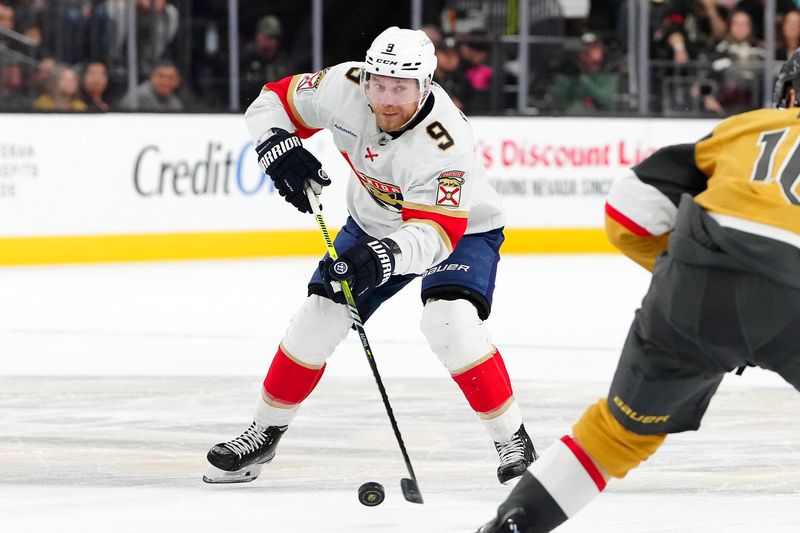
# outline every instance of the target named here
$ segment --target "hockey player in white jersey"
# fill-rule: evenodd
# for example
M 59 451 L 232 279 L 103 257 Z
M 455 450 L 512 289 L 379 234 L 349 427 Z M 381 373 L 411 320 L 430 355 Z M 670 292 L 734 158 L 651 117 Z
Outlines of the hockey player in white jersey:
M 246 122 L 256 145 L 260 164 L 284 198 L 302 212 L 312 213 L 305 187 L 319 194 L 330 182 L 317 159 L 303 147 L 301 140 L 324 128 L 332 132 L 335 144 L 354 170 L 347 187 L 348 220 L 335 239 L 338 261 L 325 256 L 309 282 L 307 299 L 293 317 L 273 359 L 261 390 L 252 424 L 241 436 L 212 447 L 207 456 L 210 466 L 204 480 L 211 483 L 251 481 L 274 456 L 278 442 L 325 370 L 326 360 L 346 336 L 352 324 L 337 282 L 348 280 L 363 320 L 413 279 L 422 275 L 422 303 L 421 328 L 430 346 L 456 382 L 493 441 L 500 458 L 497 477 L 503 484 L 521 475 L 537 456 L 525 428 L 501 355 L 492 342 L 484 320 L 489 316 L 500 247 L 503 241 L 504 215 L 497 195 L 487 181 L 486 172 L 474 154 L 471 126 L 445 93 L 431 78 L 437 64 L 433 46 L 423 32 L 391 27 L 379 35 L 369 48 L 364 62 L 347 62 L 316 73 L 299 74 L 267 85 L 246 112 Z

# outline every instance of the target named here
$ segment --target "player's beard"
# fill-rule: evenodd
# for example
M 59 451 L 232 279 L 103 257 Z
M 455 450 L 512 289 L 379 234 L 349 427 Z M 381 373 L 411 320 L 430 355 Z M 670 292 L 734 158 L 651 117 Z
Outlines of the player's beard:
M 414 103 L 399 105 L 385 105 L 375 106 L 374 111 L 378 127 L 385 132 L 394 132 L 400 130 L 413 116 L 416 111 L 417 105 L 415 101 Z

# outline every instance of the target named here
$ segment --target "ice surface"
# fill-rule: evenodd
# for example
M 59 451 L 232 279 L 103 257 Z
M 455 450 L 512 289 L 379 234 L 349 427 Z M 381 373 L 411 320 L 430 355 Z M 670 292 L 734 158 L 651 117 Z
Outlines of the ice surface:
M 495 482 L 496 454 L 482 428 L 420 334 L 418 284 L 412 285 L 381 309 L 365 326 L 427 503 L 421 507 L 403 501 L 398 480 L 407 474 L 359 342 L 352 334 L 331 357 L 326 375 L 282 441 L 276 459 L 253 484 L 214 487 L 201 482 L 205 453 L 212 444 L 239 434 L 249 423 L 260 382 L 291 314 L 305 296 L 304 284 L 316 260 L 298 259 L 22 268 L 0 269 L 0 532 L 80 531 L 95 532 L 189 531 L 194 532 L 470 532 L 490 517 L 508 490 Z M 772 374 L 749 368 L 742 377 L 727 376 L 699 432 L 673 435 L 650 461 L 621 481 L 612 482 L 606 493 L 558 531 L 573 532 L 800 532 L 800 396 Z M 566 432 L 588 404 L 604 395 L 633 312 L 646 289 L 649 276 L 620 256 L 512 256 L 502 259 L 490 329 L 506 361 L 531 434 L 540 450 Z M 358 504 L 356 490 L 366 480 L 384 484 L 388 497 L 380 507 L 366 508 Z

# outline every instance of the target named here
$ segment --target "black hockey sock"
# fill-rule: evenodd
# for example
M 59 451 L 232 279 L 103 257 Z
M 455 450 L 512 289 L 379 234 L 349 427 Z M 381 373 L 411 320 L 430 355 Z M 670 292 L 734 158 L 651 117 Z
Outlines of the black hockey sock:
M 567 516 L 552 497 L 542 485 L 531 473 L 526 471 L 521 477 L 519 481 L 507 498 L 498 509 L 498 515 L 502 516 L 515 508 L 522 508 L 525 512 L 524 519 L 520 518 L 519 526 L 524 533 L 544 533 L 552 530 L 567 520 Z

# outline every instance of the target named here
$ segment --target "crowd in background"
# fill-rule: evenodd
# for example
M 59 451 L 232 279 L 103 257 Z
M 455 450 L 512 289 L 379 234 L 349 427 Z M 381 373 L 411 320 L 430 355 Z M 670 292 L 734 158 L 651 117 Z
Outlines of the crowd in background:
M 0 0 L 0 111 L 108 111 L 117 110 L 182 111 L 184 107 L 180 94 L 181 78 L 171 47 L 178 32 L 179 16 L 176 6 L 164 0 L 134 0 L 135 8 L 139 16 L 137 30 L 139 45 L 137 66 L 141 75 L 141 84 L 132 91 L 125 92 L 127 73 L 126 59 L 127 5 L 126 0 Z
M 226 111 L 230 109 L 227 0 L 0 0 L 0 111 Z M 763 100 L 762 83 L 765 56 L 764 0 L 650 0 L 650 51 L 653 113 L 731 114 L 759 106 Z M 542 113 L 582 115 L 626 112 L 627 107 L 629 0 L 530 0 L 530 106 Z M 422 26 L 435 45 L 439 65 L 433 78 L 447 90 L 461 109 L 470 114 L 502 114 L 516 110 L 516 84 L 520 69 L 515 42 L 504 37 L 518 34 L 517 0 L 425 0 Z M 272 0 L 268 2 L 239 2 L 239 105 L 244 109 L 257 95 L 265 82 L 312 69 L 310 0 Z M 411 26 L 410 2 L 325 0 L 324 62 L 328 65 L 347 60 L 360 60 L 373 37 L 388 25 Z M 800 0 L 777 0 L 775 60 L 785 60 L 800 44 Z M 136 51 L 128 50 L 130 28 L 135 30 Z M 136 10 L 135 24 L 129 24 L 130 9 Z
M 764 99 L 762 94 L 763 64 L 766 57 L 764 7 L 764 0 L 672 0 L 654 10 L 655 20 L 660 22 L 653 27 L 652 56 L 662 68 L 656 70 L 655 84 L 665 79 L 684 81 L 677 84 L 664 83 L 664 107 L 687 105 L 700 111 L 723 115 L 736 113 L 759 107 Z M 776 67 L 790 56 L 800 44 L 800 2 L 793 0 L 777 0 L 775 53 Z

